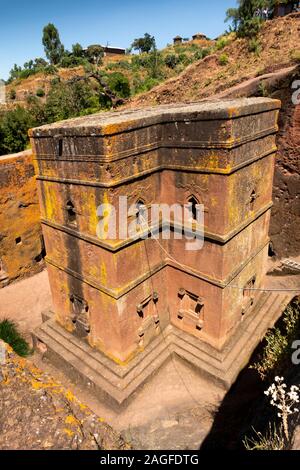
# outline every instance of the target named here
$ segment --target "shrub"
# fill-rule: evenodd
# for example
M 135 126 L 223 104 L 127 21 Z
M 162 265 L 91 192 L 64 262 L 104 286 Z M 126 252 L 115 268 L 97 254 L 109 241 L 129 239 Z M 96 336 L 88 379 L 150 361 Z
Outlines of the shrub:
M 300 50 L 294 50 L 290 52 L 290 56 L 293 61 L 297 63 L 300 63 Z
M 116 62 L 116 66 L 117 68 L 121 68 L 125 70 L 129 70 L 131 69 L 131 65 L 129 61 L 123 60 L 119 60 L 121 61 Z
M 178 55 L 178 59 L 179 63 L 183 63 L 185 65 L 189 65 L 192 61 L 192 59 L 185 53 L 181 53 Z
M 164 62 L 166 66 L 172 69 L 174 69 L 180 61 L 178 56 L 177 55 L 173 53 L 174 54 L 169 54 L 164 57 Z
M 11 89 L 9 93 L 9 97 L 11 100 L 15 100 L 17 95 L 16 92 L 16 90 L 15 89 Z
M 252 38 L 249 40 L 248 47 L 249 52 L 256 53 L 254 54 L 259 55 L 261 51 L 261 45 L 257 38 Z
M 189 50 L 193 52 L 196 52 L 202 49 L 202 48 L 199 44 L 193 43 L 191 43 L 188 47 Z
M 220 38 L 216 41 L 215 46 L 216 50 L 220 50 L 222 49 L 228 44 L 229 40 L 229 39 L 225 37 L 222 37 Z
M 147 92 L 148 91 L 161 82 L 159 81 L 161 80 L 150 77 L 145 78 L 147 79 L 142 79 L 138 76 L 135 76 L 133 80 L 134 94 L 139 93 Z
M 52 86 L 48 94 L 45 106 L 45 114 L 46 122 L 53 122 L 78 116 L 85 110 L 91 108 L 91 99 L 93 108 L 94 102 L 92 98 L 95 94 L 90 84 L 83 81 L 77 81 L 79 82 L 69 83 L 59 82 L 53 85 Z
M 84 65 L 89 62 L 88 61 L 87 59 L 83 57 L 79 57 L 72 54 L 65 54 L 61 59 L 59 65 L 60 67 L 65 68 L 69 68 L 76 67 L 80 65 Z
M 136 55 L 132 57 L 131 64 L 133 69 L 139 69 L 147 66 L 148 62 L 148 56 L 144 55 L 146 54 L 142 54 L 140 55 Z
M 121 60 L 117 62 L 109 62 L 106 66 L 105 68 L 108 70 L 114 70 L 119 69 L 130 70 L 131 68 L 131 63 L 125 60 Z
M 29 61 L 24 63 L 23 67 L 21 67 L 15 64 L 13 68 L 10 71 L 10 73 L 9 78 L 7 82 L 10 83 L 15 80 L 20 80 L 25 79 L 32 75 L 39 73 L 43 73 L 49 67 L 48 62 L 43 59 L 38 57 L 33 60 L 29 60 Z
M 201 60 L 203 57 L 203 50 L 200 50 L 196 51 L 193 55 L 193 61 Z
M 187 48 L 179 45 L 174 45 L 174 49 L 177 54 L 184 53 L 185 53 L 186 49 Z
M 36 96 L 40 97 L 44 97 L 45 96 L 45 92 L 44 89 L 40 88 L 39 87 L 36 91 Z
M 148 91 L 159 84 L 161 80 L 150 77 L 144 81 L 144 90 L 147 91 Z
M 163 58 L 161 53 L 156 50 L 154 50 L 148 54 L 148 62 L 146 67 L 148 76 L 150 78 L 160 80 L 164 78 L 162 67 L 164 64 Z
M 58 85 L 61 81 L 60 77 L 58 76 L 56 76 L 56 77 L 52 79 L 50 83 L 51 83 L 51 87 L 52 86 Z
M 29 78 L 28 77 L 36 74 L 37 72 L 37 70 L 33 69 L 24 69 L 20 71 L 18 78 L 23 79 Z
M 260 85 L 259 83 L 258 92 L 259 96 L 266 97 L 267 97 L 269 96 L 269 92 L 268 87 L 264 81 L 261 81 Z
M 203 48 L 202 51 L 202 58 L 204 58 L 209 55 L 211 54 L 211 49 L 209 48 Z
M 121 73 L 119 72 L 114 72 L 109 75 L 107 81 L 109 86 L 112 91 L 122 98 L 128 98 L 130 95 L 130 86 L 128 78 Z
M 19 74 L 22 69 L 21 67 L 16 64 L 15 63 L 13 67 L 10 71 L 9 77 L 7 81 L 7 83 L 11 83 L 12 81 L 17 79 L 19 78 Z
M 110 63 L 107 63 L 105 68 L 107 69 L 105 70 L 113 70 L 117 68 L 116 63 L 114 62 L 109 62 Z
M 43 70 L 43 72 L 47 75 L 52 75 L 56 74 L 58 70 L 57 69 L 54 65 L 50 65 L 46 66 Z
M 221 54 L 219 58 L 219 64 L 223 66 L 228 64 L 229 60 L 228 56 L 226 55 L 228 54 L 223 53 L 225 54 Z
M 48 122 L 47 121 L 46 110 L 45 105 L 37 96 L 31 95 L 26 99 L 28 106 L 28 110 L 30 113 L 35 127 L 36 126 L 42 125 Z
M 27 342 L 22 336 L 19 332 L 17 327 L 13 321 L 7 319 L 3 319 L 5 320 L 0 321 L 0 339 L 1 339 L 12 347 L 12 348 L 19 356 L 24 357 L 31 355 L 32 351 Z

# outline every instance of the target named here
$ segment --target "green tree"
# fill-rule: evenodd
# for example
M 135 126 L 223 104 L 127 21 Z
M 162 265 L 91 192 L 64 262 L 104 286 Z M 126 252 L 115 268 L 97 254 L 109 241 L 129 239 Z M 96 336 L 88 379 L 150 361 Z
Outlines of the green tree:
M 48 63 L 44 58 L 37 57 L 39 58 L 35 58 L 34 63 L 35 68 L 37 68 L 44 69 L 42 68 L 47 67 Z
M 50 23 L 44 27 L 43 32 L 43 37 L 42 41 L 44 46 L 45 53 L 51 64 L 58 64 L 63 56 L 64 51 L 64 47 L 60 40 L 59 33 L 56 27 L 51 23 Z
M 97 66 L 98 66 L 102 63 L 102 59 L 104 55 L 104 51 L 102 47 L 99 45 L 92 45 L 87 48 L 87 55 L 90 61 Z
M 80 58 L 83 57 L 83 50 L 82 46 L 78 43 L 76 43 L 72 45 L 72 54 L 76 57 Z
M 0 154 L 4 154 L 17 152 L 21 151 L 25 149 L 28 143 L 28 129 L 34 125 L 35 123 L 32 116 L 30 112 L 24 108 L 17 106 L 15 109 L 5 112 L 0 119 Z
M 149 53 L 148 58 L 148 65 L 147 63 L 148 74 L 149 78 L 157 79 L 159 80 L 163 79 L 163 75 L 162 68 L 164 61 L 162 57 L 162 55 L 154 46 L 154 49 Z
M 225 21 L 231 21 L 232 29 L 237 32 L 239 36 L 244 37 L 255 37 L 257 34 L 263 21 L 261 17 L 255 16 L 255 12 L 263 7 L 268 8 L 272 8 L 275 0 L 238 0 L 238 8 L 229 8 L 226 13 Z
M 22 70 L 22 68 L 16 64 L 14 64 L 13 68 L 10 70 L 9 75 L 8 83 L 9 83 L 18 78 L 19 78 L 20 73 Z
M 29 60 L 29 61 L 24 63 L 24 66 L 23 66 L 25 70 L 33 70 L 34 66 L 34 64 L 33 60 Z
M 45 109 L 45 120 L 48 122 L 53 122 L 78 116 L 82 114 L 86 114 L 86 110 L 95 107 L 95 93 L 90 84 L 83 81 L 78 81 L 74 82 L 60 82 L 53 84 L 48 94 Z
M 142 52 L 148 53 L 152 50 L 156 50 L 156 44 L 155 37 L 150 35 L 149 33 L 145 33 L 144 36 L 145 37 L 137 38 L 132 42 L 131 49 L 139 51 L 139 53 L 144 53 Z
M 13 68 L 11 69 L 10 74 L 8 81 L 10 84 L 13 80 L 18 79 L 23 79 L 29 77 L 29 76 L 39 72 L 44 72 L 47 66 L 48 66 L 48 62 L 45 59 L 41 58 L 36 58 L 33 60 L 28 60 L 30 61 L 24 63 L 23 68 L 15 64 Z

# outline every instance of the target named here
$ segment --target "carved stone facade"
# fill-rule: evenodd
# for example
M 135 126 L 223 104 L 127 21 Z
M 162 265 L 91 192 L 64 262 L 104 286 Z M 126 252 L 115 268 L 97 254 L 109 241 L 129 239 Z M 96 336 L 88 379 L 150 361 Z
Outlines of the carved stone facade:
M 36 335 L 55 353 L 56 343 L 72 352 L 91 349 L 98 362 L 98 374 L 102 376 L 100 388 L 105 390 L 108 371 L 119 376 L 115 396 L 109 385 L 105 392 L 121 403 L 158 367 L 172 354 L 176 354 L 225 384 L 232 382 L 249 351 L 243 351 L 242 341 L 248 341 L 249 333 L 240 327 L 260 316 L 255 310 L 260 297 L 256 289 L 260 287 L 265 273 L 269 239 L 268 233 L 272 195 L 272 187 L 279 101 L 261 98 L 176 106 L 162 106 L 141 111 L 105 113 L 62 122 L 32 130 L 31 137 L 38 169 L 38 181 L 49 276 L 56 319 L 50 319 Z M 143 203 L 148 209 L 152 203 L 205 204 L 205 237 L 203 249 L 187 252 L 185 239 L 142 238 L 99 239 L 96 234 L 98 222 L 97 207 L 103 202 L 112 204 L 116 209 L 117 221 L 122 215 L 119 210 L 119 196 L 128 196 L 128 205 Z M 228 351 L 237 347 L 239 359 L 233 369 L 226 363 Z M 177 229 L 175 217 L 171 221 L 173 236 Z M 229 346 L 235 338 L 242 338 L 238 345 Z M 252 350 L 259 339 L 252 338 Z

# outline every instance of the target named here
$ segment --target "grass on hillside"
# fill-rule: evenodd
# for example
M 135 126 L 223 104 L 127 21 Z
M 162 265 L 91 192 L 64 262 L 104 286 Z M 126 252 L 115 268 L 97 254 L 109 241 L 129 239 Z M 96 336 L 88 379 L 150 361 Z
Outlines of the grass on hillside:
M 26 357 L 32 354 L 32 350 L 26 340 L 22 336 L 14 322 L 8 319 L 3 319 L 5 320 L 0 321 L 0 339 L 1 339 L 12 347 L 12 348 L 18 355 L 22 357 Z

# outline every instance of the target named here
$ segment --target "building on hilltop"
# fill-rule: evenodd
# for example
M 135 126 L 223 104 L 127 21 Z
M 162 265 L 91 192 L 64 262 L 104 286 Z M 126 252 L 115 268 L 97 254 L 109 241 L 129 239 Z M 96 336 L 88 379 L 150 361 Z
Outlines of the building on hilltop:
M 206 35 L 202 33 L 197 33 L 193 35 L 192 38 L 194 40 L 206 40 L 208 39 Z
M 124 55 L 125 55 L 126 51 L 124 48 L 115 47 L 111 46 L 104 46 L 97 44 L 93 44 L 83 49 L 84 54 L 86 54 L 89 47 L 93 47 L 95 46 L 100 47 L 98 46 L 102 47 L 104 54 L 104 56 Z
M 174 45 L 181 44 L 182 44 L 183 40 L 184 39 L 180 36 L 178 35 L 173 38 L 173 43 Z

